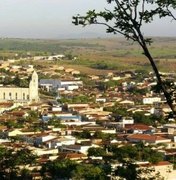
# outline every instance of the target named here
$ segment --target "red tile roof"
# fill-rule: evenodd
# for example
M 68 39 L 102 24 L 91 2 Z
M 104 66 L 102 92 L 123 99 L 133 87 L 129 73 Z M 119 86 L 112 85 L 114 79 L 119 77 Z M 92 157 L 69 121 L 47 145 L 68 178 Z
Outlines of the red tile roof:
M 130 130 L 128 129 L 139 130 L 148 130 L 153 129 L 147 125 L 143 124 L 127 124 L 126 126 L 125 124 L 125 129 Z
M 14 116 L 24 116 L 25 114 L 25 112 L 23 111 L 15 111 L 7 113 Z
M 11 102 L 1 102 L 0 105 L 0 107 L 9 107 L 13 106 L 13 103 Z
M 82 159 L 85 158 L 83 159 L 87 158 L 87 156 L 81 153 L 72 153 L 62 152 L 64 153 L 59 153 L 59 159 Z
M 145 167 L 154 166 L 164 166 L 173 165 L 169 162 L 167 161 L 161 161 L 155 164 L 148 163 L 140 164 L 139 166 Z
M 167 161 L 161 161 L 156 164 L 152 164 L 155 166 L 160 166 L 171 165 L 171 163 Z
M 131 139 L 142 141 L 148 141 L 153 142 L 161 140 L 166 140 L 168 139 L 159 136 L 146 134 L 134 134 L 130 135 L 126 138 L 130 140 L 130 139 L 133 140 Z

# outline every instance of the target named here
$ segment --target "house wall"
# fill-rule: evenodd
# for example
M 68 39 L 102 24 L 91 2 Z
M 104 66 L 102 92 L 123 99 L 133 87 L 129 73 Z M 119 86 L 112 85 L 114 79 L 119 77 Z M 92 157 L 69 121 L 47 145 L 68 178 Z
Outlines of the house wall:
M 176 176 L 176 171 L 174 170 L 173 169 L 173 165 L 164 165 L 162 166 L 154 166 L 155 172 L 159 172 L 160 174 L 164 179 L 165 180 L 175 180 Z
M 103 130 L 100 132 L 104 133 L 111 134 L 116 134 L 116 129 L 108 129 L 107 130 Z
M 77 85 L 70 85 L 66 87 L 66 89 L 71 91 L 79 88 L 79 86 Z
M 171 142 L 171 139 L 167 139 L 165 140 L 156 140 L 155 144 L 156 143 L 167 143 Z
M 83 84 L 83 82 L 81 81 L 60 81 L 60 87 L 65 87 L 69 85 L 77 85 L 82 86 Z
M 33 153 L 37 155 L 38 156 L 50 154 L 49 155 L 51 154 L 54 155 L 54 154 L 58 154 L 58 149 L 51 149 L 47 150 L 38 148 L 35 148 L 33 151 Z
M 22 133 L 20 130 L 16 129 L 10 132 L 8 132 L 8 136 L 10 137 L 15 136 L 23 134 Z
M 155 102 L 160 102 L 161 100 L 161 98 L 159 97 L 152 97 L 150 98 L 143 98 L 143 104 L 153 104 Z
M 35 139 L 35 143 L 38 145 L 42 144 L 42 143 L 50 140 L 56 138 L 53 136 L 50 135 L 46 136 L 38 137 Z
M 29 88 L 15 88 L 11 87 L 7 88 L 9 87 L 2 88 L 4 87 L 0 88 L 0 101 L 16 100 L 17 102 L 17 100 L 20 101 L 26 101 L 24 100 L 28 101 L 29 99 Z
M 10 87 L 0 87 L 0 103 L 1 101 L 3 102 L 11 100 L 17 102 L 26 102 L 37 101 L 39 100 L 38 93 L 38 76 L 36 72 L 34 71 L 32 75 L 32 78 L 29 85 L 29 88 L 24 88 L 16 87 L 18 88 Z
M 52 111 L 55 111 L 53 112 L 58 111 L 62 111 L 62 107 L 52 107 Z

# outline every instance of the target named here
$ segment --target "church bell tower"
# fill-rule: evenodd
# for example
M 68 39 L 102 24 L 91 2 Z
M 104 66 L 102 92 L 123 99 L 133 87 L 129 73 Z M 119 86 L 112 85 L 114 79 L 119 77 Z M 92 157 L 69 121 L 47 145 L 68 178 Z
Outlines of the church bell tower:
M 37 102 L 39 100 L 38 91 L 38 76 L 35 70 L 32 75 L 32 76 L 29 86 L 29 98 L 32 103 L 32 101 Z

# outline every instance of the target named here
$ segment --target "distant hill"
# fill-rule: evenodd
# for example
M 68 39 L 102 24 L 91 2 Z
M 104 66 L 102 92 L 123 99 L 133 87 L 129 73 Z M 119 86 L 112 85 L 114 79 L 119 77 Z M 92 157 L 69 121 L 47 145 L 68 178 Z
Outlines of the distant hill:
M 28 39 L 17 39 L 1 38 L 0 41 L 0 52 L 5 51 L 26 51 L 39 52 L 60 53 L 64 53 L 70 51 L 75 51 L 75 53 L 79 53 L 81 48 L 82 53 L 83 52 L 90 51 L 94 51 L 94 53 L 103 53 L 105 52 L 112 55 L 113 56 L 141 56 L 141 51 L 138 45 L 130 41 L 128 41 L 122 38 L 110 38 L 78 39 L 70 39 L 60 40 L 56 40 Z M 151 48 L 152 52 L 157 59 L 157 57 L 161 58 L 163 57 L 166 58 L 175 58 L 176 56 L 176 50 L 175 52 L 176 46 L 176 38 L 164 38 L 156 37 L 152 39 L 154 43 L 151 46 Z
M 20 39 L 0 38 L 0 59 L 12 58 L 16 56 L 18 53 L 19 57 L 26 56 L 24 55 L 29 54 L 32 56 L 40 55 L 63 54 L 67 54 L 78 57 L 78 60 L 74 62 L 62 62 L 62 64 L 72 65 L 77 66 L 96 68 L 106 67 L 106 69 L 116 69 L 120 70 L 141 68 L 150 69 L 150 65 L 144 56 L 140 47 L 135 43 L 119 37 L 120 38 L 98 38 L 88 39 L 90 38 L 82 39 L 62 39 L 58 40 L 52 39 Z M 162 70 L 176 71 L 176 38 L 168 37 L 154 37 L 152 45 L 150 46 L 150 50 L 159 68 Z

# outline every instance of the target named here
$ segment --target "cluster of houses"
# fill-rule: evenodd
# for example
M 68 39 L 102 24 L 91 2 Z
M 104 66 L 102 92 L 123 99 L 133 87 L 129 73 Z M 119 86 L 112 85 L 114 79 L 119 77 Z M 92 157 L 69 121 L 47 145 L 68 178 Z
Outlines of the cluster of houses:
M 151 91 L 151 87 L 155 82 L 155 78 L 151 75 L 140 82 L 135 81 L 136 74 L 133 72 L 125 72 L 121 73 L 110 73 L 105 76 L 97 76 L 89 75 L 88 78 L 93 81 L 95 85 L 91 87 L 86 85 L 82 80 L 72 77 L 72 80 L 58 79 L 39 79 L 39 88 L 48 91 L 54 90 L 59 93 L 59 99 L 71 99 L 78 96 L 86 96 L 90 98 L 85 102 L 62 102 L 55 99 L 44 100 L 41 98 L 36 99 L 17 107 L 15 100 L 6 101 L 0 102 L 0 145 L 7 147 L 12 147 L 18 149 L 26 147 L 38 156 L 37 162 L 33 169 L 40 169 L 42 164 L 57 159 L 68 159 L 80 162 L 91 159 L 96 158 L 102 159 L 104 157 L 92 157 L 88 156 L 88 149 L 92 147 L 96 148 L 103 147 L 107 144 L 113 144 L 119 147 L 140 142 L 142 142 L 147 145 L 158 145 L 156 151 L 162 152 L 165 160 L 170 156 L 174 157 L 176 153 L 176 125 L 174 119 L 169 119 L 167 123 L 163 124 L 149 125 L 142 123 L 137 123 L 133 117 L 128 115 L 128 113 L 133 114 L 137 112 L 143 113 L 146 117 L 152 115 L 166 117 L 171 110 L 167 107 L 163 94 L 158 95 Z M 166 179 L 174 180 L 176 176 L 176 170 L 173 169 L 173 164 L 167 161 L 163 161 L 156 164 L 151 164 L 148 162 L 143 162 L 137 163 L 153 167 Z M 104 92 L 98 89 L 99 82 L 107 82 L 109 81 L 119 81 L 118 85 L 107 88 Z M 117 114 L 115 117 L 113 111 L 110 110 L 114 108 L 125 109 L 127 115 Z M 94 135 L 97 132 L 108 135 L 114 135 L 109 139 L 95 138 Z M 87 138 L 79 138 L 74 134 L 89 132 L 91 137 Z M 29 112 L 35 112 L 38 118 L 33 118 Z M 27 71 L 32 72 L 33 66 L 28 66 Z M 140 93 L 134 93 L 134 89 L 140 90 Z M 111 166 L 119 166 L 117 162 Z M 17 126 L 19 122 L 21 126 Z M 19 70 L 20 68 L 14 67 Z M 11 66 L 13 70 L 15 68 Z M 31 121 L 29 124 L 29 118 Z
M 47 61 L 56 60 L 60 60 L 66 57 L 65 56 L 64 54 L 57 54 L 59 55 L 45 56 L 34 56 L 34 60 L 49 60 Z

